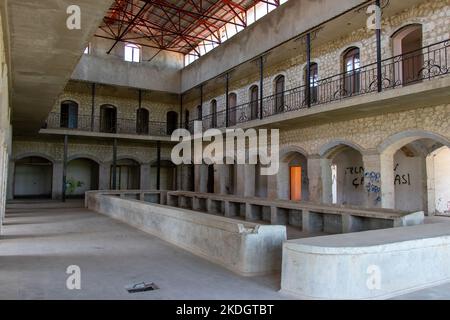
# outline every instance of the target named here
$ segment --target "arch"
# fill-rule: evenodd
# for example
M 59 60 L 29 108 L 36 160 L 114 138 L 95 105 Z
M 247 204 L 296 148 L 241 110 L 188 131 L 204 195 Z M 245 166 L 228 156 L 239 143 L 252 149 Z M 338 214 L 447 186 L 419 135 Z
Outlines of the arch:
M 278 113 L 283 112 L 285 103 L 285 89 L 286 91 L 285 82 L 286 78 L 285 75 L 281 74 L 277 76 L 276 76 L 274 80 L 274 86 L 275 106 L 275 113 Z
M 100 166 L 98 162 L 94 160 L 89 157 L 75 157 L 67 162 L 67 186 L 66 193 L 68 197 L 78 198 L 79 197 L 84 197 L 85 191 L 99 190 L 100 170 Z
M 252 120 L 257 119 L 259 114 L 260 97 L 259 86 L 255 84 L 252 84 L 248 90 L 249 94 L 249 99 L 250 115 Z
M 60 127 L 63 128 L 76 129 L 78 126 L 78 116 L 79 104 L 76 102 L 72 100 L 65 100 L 60 103 Z
M 335 152 L 337 148 L 344 146 L 350 147 L 358 151 L 362 154 L 366 153 L 365 152 L 364 148 L 357 144 L 347 140 L 343 140 L 339 139 L 338 140 L 334 140 L 325 144 L 319 149 L 319 153 L 320 157 L 325 158 L 329 158 Z
M 142 165 L 143 163 L 143 161 L 137 157 L 132 155 L 118 155 L 117 157 L 117 161 L 127 160 L 131 160 L 137 163 L 137 164 Z
M 319 64 L 316 62 L 311 62 L 310 65 L 310 78 L 309 82 L 310 88 L 310 97 L 311 103 L 316 103 L 318 99 L 318 88 L 319 82 L 318 84 L 319 76 Z M 307 66 L 305 63 L 304 70 L 304 74 L 305 92 L 305 96 L 307 96 L 307 89 L 308 91 L 307 84 L 308 81 L 307 76 Z
M 168 111 L 166 115 L 166 134 L 168 135 L 172 135 L 172 134 L 178 127 L 178 113 L 174 111 Z
M 442 146 L 450 147 L 450 140 L 438 134 L 429 131 L 413 129 L 400 132 L 394 134 L 389 137 L 378 146 L 378 150 L 381 155 L 381 173 L 382 207 L 410 211 L 421 211 L 433 213 L 434 190 L 430 191 L 429 186 L 434 178 L 434 174 L 432 169 L 433 165 L 430 161 L 428 155 Z M 414 152 L 414 150 L 419 150 L 419 152 Z
M 150 114 L 148 109 L 144 108 L 138 108 L 136 111 L 136 133 L 141 134 L 149 134 L 149 128 Z
M 102 162 L 97 156 L 89 154 L 76 154 L 69 156 L 67 159 L 68 162 L 78 159 L 87 159 L 92 161 L 100 165 Z
M 343 95 L 349 96 L 354 95 L 359 93 L 361 88 L 361 78 L 360 74 L 361 60 L 361 51 L 359 47 L 353 46 L 348 48 L 343 52 L 341 60 L 342 61 L 343 79 Z
M 133 190 L 140 189 L 141 181 L 140 173 L 141 171 L 141 165 L 140 161 L 136 161 L 133 157 L 127 156 L 117 157 L 116 170 L 116 179 L 115 184 L 117 189 L 124 190 Z M 115 166 L 111 165 L 111 180 L 110 182 L 111 190 L 114 185 L 114 180 L 113 171 L 114 167 Z
M 237 112 L 236 108 L 238 103 L 237 102 L 238 97 L 236 92 L 230 92 L 228 95 L 229 111 L 228 109 L 229 115 L 229 125 L 232 126 L 237 124 Z
M 302 200 L 304 201 L 309 199 L 308 163 L 306 151 L 298 146 L 293 145 L 282 148 L 280 152 L 280 157 L 279 170 L 277 176 L 277 193 L 279 198 L 283 199 L 299 201 Z M 264 181 L 263 177 L 259 177 L 259 181 Z
M 422 24 L 410 24 L 403 26 L 394 32 L 391 37 L 392 51 L 394 56 L 399 57 L 395 59 L 394 75 L 395 81 L 395 85 L 407 85 L 422 80 L 423 75 L 424 57 L 422 52 L 423 42 L 423 29 Z
M 26 152 L 15 156 L 14 159 L 14 161 L 18 161 L 28 157 L 34 157 L 43 158 L 49 161 L 53 164 L 57 163 L 56 162 L 56 159 L 53 157 L 47 154 L 39 152 Z
M 420 139 L 429 139 L 434 140 L 440 143 L 445 146 L 450 147 L 450 140 L 443 136 L 439 134 L 430 131 L 420 130 L 406 130 L 394 134 L 385 139 L 382 143 L 378 145 L 377 149 L 380 154 L 394 153 L 397 150 L 407 144 Z
M 101 106 L 100 107 L 100 130 L 101 132 L 110 133 L 117 133 L 117 107 L 111 104 L 105 104 Z
M 38 156 L 29 152 L 28 156 L 21 157 L 15 160 L 13 179 L 13 198 L 51 198 L 53 189 L 53 170 L 54 162 L 44 157 Z
M 307 154 L 306 150 L 299 146 L 295 145 L 291 145 L 280 148 L 279 156 L 280 161 L 284 160 L 285 157 L 289 154 L 293 152 L 299 153 L 300 154 L 307 158 L 308 156 L 308 152 Z

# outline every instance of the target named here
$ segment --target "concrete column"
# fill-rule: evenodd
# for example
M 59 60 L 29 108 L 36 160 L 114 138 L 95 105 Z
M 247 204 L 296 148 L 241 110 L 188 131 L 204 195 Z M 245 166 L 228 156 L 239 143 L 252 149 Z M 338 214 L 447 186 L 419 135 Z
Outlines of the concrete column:
M 246 197 L 254 197 L 256 192 L 255 193 L 256 166 L 254 165 L 244 165 L 243 181 L 244 187 L 244 191 L 243 196 Z M 238 184 L 242 183 L 241 182 L 241 177 L 239 173 L 238 178 Z
M 333 199 L 332 198 L 332 181 L 331 162 L 330 160 L 325 158 L 320 160 L 321 173 L 322 187 L 322 202 L 327 204 L 331 204 Z
M 321 164 L 321 160 L 319 156 L 314 156 L 308 157 L 307 164 L 309 186 L 309 201 L 319 203 L 321 203 L 323 199 L 323 189 L 321 173 L 322 173 Z
M 427 183 L 427 187 L 428 211 L 428 215 L 434 215 L 436 212 L 436 197 L 435 193 L 436 193 L 435 187 L 436 183 L 435 178 L 435 163 L 434 158 L 436 158 L 432 155 L 426 158 L 426 165 Z
M 151 187 L 151 181 L 150 179 L 151 175 L 150 170 L 151 172 L 151 165 L 149 164 L 142 164 L 140 168 L 140 189 L 143 190 L 149 190 Z
M 15 166 L 15 162 L 12 160 L 10 160 L 9 163 L 8 173 L 7 190 L 7 200 L 12 200 L 14 196 L 14 178 Z
M 277 184 L 277 175 L 270 175 L 272 176 L 267 176 L 267 193 L 268 199 L 278 199 Z
M 195 165 L 195 192 L 206 193 L 207 191 L 208 171 L 208 166 L 203 164 L 201 165 Z
M 380 160 L 381 190 L 381 202 L 382 208 L 386 208 L 395 209 L 395 190 L 394 179 L 395 181 L 394 172 L 394 167 L 393 154 L 389 153 L 385 153 L 380 156 Z
M 361 223 L 359 218 L 346 214 L 343 215 L 342 216 L 342 233 L 346 233 L 357 232 L 361 230 Z
M 107 162 L 108 163 L 101 163 L 99 166 L 99 189 L 102 190 L 110 190 L 110 181 L 111 167 L 111 163 Z
M 60 199 L 62 198 L 63 170 L 63 162 L 61 161 L 55 161 L 53 164 L 53 168 L 52 189 L 52 199 L 57 200 L 55 199 Z
M 368 155 L 363 155 L 364 177 L 364 186 L 366 194 L 364 205 L 369 208 L 377 208 L 381 207 L 381 162 L 379 154 L 370 154 Z
M 236 164 L 235 167 L 235 176 L 233 180 L 234 182 L 234 195 L 242 197 L 245 195 L 245 191 L 247 182 L 245 178 L 246 165 L 240 164 Z M 252 181 L 247 181 L 250 182 Z

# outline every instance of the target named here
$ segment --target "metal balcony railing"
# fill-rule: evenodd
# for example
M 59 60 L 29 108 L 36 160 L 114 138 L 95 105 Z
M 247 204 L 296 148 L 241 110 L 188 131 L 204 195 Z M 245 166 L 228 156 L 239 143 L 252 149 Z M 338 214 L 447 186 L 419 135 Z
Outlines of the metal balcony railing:
M 109 118 L 101 119 L 101 117 L 94 117 L 87 115 L 70 116 L 52 112 L 48 118 L 45 127 L 49 129 L 61 128 L 73 130 L 97 132 L 107 133 L 128 134 L 155 136 L 166 136 L 171 134 L 179 126 L 174 124 L 172 126 L 168 126 L 166 122 L 159 122 L 151 121 L 139 123 L 137 119 L 125 119 L 121 118 L 113 119 Z
M 310 88 L 310 100 L 308 104 L 307 89 L 305 85 L 291 89 L 279 94 L 264 97 L 262 100 L 244 103 L 228 110 L 228 125 L 232 126 L 260 118 L 260 106 L 262 102 L 262 119 L 275 115 L 325 104 L 378 91 L 377 63 L 372 63 L 352 71 L 339 74 L 312 82 Z M 381 65 L 381 71 L 382 77 L 381 82 L 383 91 L 406 86 L 449 74 L 450 70 L 450 39 L 414 51 L 382 60 Z M 215 127 L 219 128 L 225 126 L 226 112 L 222 111 L 217 113 L 203 116 L 203 130 Z M 189 125 L 191 130 L 193 125 Z

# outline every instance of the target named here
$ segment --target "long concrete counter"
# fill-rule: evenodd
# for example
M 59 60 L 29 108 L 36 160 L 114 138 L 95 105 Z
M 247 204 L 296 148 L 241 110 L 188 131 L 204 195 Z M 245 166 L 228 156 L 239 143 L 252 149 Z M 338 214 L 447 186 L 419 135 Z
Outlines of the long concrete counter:
M 370 209 L 348 206 L 328 205 L 305 202 L 244 197 L 210 194 L 182 191 L 168 191 L 167 196 L 167 205 L 211 213 L 220 214 L 226 217 L 241 217 L 248 221 L 265 221 L 274 225 L 290 225 L 301 228 L 305 232 L 347 233 L 422 224 L 424 220 L 424 212 L 408 212 L 386 209 Z
M 247 276 L 266 274 L 279 271 L 281 267 L 282 244 L 286 239 L 286 227 L 282 226 L 261 225 L 249 222 L 235 220 L 179 208 L 170 207 L 159 204 L 164 202 L 165 192 L 143 191 L 86 192 L 86 206 L 90 209 L 114 218 L 180 247 L 188 251 L 225 267 L 239 274 Z
M 283 292 L 305 299 L 383 299 L 450 281 L 450 223 L 439 223 L 400 228 L 319 237 L 295 240 L 285 242 L 283 246 L 283 260 L 281 288 Z

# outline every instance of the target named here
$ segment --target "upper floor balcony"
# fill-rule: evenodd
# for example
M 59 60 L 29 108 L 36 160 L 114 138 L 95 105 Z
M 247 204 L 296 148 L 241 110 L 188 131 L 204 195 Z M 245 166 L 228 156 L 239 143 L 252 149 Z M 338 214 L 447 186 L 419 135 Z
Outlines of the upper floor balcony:
M 71 109 L 69 104 L 66 109 L 63 104 L 61 113 L 54 112 L 50 113 L 46 123 L 42 129 L 41 133 L 49 133 L 64 134 L 84 136 L 100 136 L 111 137 L 136 138 L 142 140 L 170 140 L 170 134 L 179 127 L 177 117 L 177 113 L 168 113 L 168 122 L 148 121 L 148 113 L 139 113 L 137 119 L 116 118 L 114 108 L 108 108 L 101 111 L 101 116 L 83 115 L 78 115 L 76 111 L 71 111 L 76 109 Z
M 254 94 L 250 93 L 250 101 L 233 106 L 235 98 L 230 97 L 228 110 L 217 111 L 203 116 L 196 121 L 203 121 L 203 129 L 216 128 L 222 128 L 236 126 L 247 127 L 251 125 L 263 125 L 296 117 L 295 111 L 320 110 L 324 112 L 330 111 L 331 107 L 318 108 L 335 103 L 344 102 L 346 106 L 356 106 L 382 99 L 381 94 L 398 91 L 394 94 L 389 95 L 390 99 L 397 99 L 402 96 L 416 92 L 422 99 L 426 98 L 421 94 L 420 85 L 435 79 L 441 79 L 450 73 L 450 40 L 445 40 L 408 52 L 385 59 L 379 63 L 375 62 L 363 66 L 359 66 L 359 55 L 350 57 L 351 65 L 347 64 L 349 71 L 343 73 L 332 75 L 319 79 L 312 64 L 309 84 L 304 85 L 288 90 L 284 90 L 284 76 L 275 81 L 275 94 L 260 98 L 258 91 Z M 194 120 L 188 122 L 186 126 L 192 131 Z M 381 78 L 379 82 L 378 75 L 380 67 Z M 365 96 L 371 97 L 367 99 L 360 99 Z M 259 120 L 256 124 L 251 121 Z M 352 99 L 360 96 L 358 100 Z M 437 89 L 434 85 L 431 89 Z M 218 109 L 215 105 L 213 110 Z

